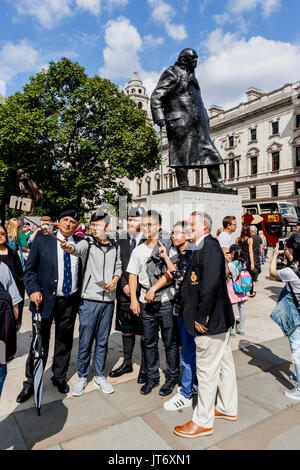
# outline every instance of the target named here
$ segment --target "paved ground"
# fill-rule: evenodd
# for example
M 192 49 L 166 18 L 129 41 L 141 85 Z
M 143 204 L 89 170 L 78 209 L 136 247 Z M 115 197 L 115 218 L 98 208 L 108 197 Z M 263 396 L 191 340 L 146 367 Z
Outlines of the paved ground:
M 139 344 L 136 342 L 134 372 L 110 381 L 115 387 L 115 393 L 107 396 L 93 387 L 92 377 L 82 397 L 62 396 L 50 381 L 51 349 L 45 375 L 42 414 L 38 418 L 32 398 L 21 406 L 16 403 L 16 398 L 22 387 L 25 363 L 31 339 L 31 318 L 27 308 L 24 313 L 24 322 L 18 337 L 18 355 L 8 368 L 8 374 L 0 404 L 0 449 L 47 449 L 68 450 L 72 449 L 123 450 L 172 450 L 229 449 L 300 449 L 300 403 L 286 398 L 283 394 L 284 389 L 294 387 L 290 379 L 293 369 L 288 341 L 269 317 L 282 286 L 279 282 L 271 280 L 268 276 L 268 265 L 264 265 L 257 287 L 257 296 L 247 302 L 246 335 L 231 339 L 238 380 L 239 400 L 239 416 L 236 422 L 216 420 L 213 435 L 190 440 L 175 436 L 172 431 L 173 427 L 189 421 L 193 415 L 191 409 L 173 412 L 165 411 L 162 406 L 166 398 L 159 396 L 157 387 L 149 396 L 142 396 L 139 392 L 140 386 L 136 381 L 139 368 Z M 122 362 L 121 334 L 113 330 L 110 339 L 106 373 Z M 77 324 L 69 375 L 71 387 L 76 381 L 76 360 L 78 345 L 78 328 Z M 162 353 L 161 369 L 165 367 Z

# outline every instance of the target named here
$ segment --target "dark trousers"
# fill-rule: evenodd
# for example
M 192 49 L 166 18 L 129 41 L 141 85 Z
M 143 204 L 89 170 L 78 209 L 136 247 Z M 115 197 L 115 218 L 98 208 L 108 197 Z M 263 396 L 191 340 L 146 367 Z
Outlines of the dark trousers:
M 75 293 L 67 297 L 57 297 L 53 311 L 51 316 L 47 318 L 42 318 L 41 325 L 42 344 L 44 353 L 43 359 L 44 369 L 46 365 L 48 355 L 51 326 L 54 318 L 55 324 L 55 337 L 54 354 L 52 368 L 53 376 L 57 379 L 66 379 L 66 376 L 69 365 L 73 341 L 74 326 L 79 303 L 79 293 Z M 34 357 L 32 353 L 32 343 L 26 365 L 25 374 L 27 378 L 23 385 L 33 385 L 33 365 Z
M 147 304 L 141 303 L 140 305 L 141 309 L 140 316 L 142 322 L 144 334 L 144 345 L 147 373 L 149 380 L 155 380 L 159 379 L 159 353 L 158 349 L 159 329 L 161 330 L 161 334 L 164 345 L 166 356 L 167 369 L 166 372 L 166 378 L 170 378 L 175 379 L 179 377 L 179 354 L 177 341 L 176 328 L 173 313 L 173 306 L 171 302 L 167 301 L 167 302 Z

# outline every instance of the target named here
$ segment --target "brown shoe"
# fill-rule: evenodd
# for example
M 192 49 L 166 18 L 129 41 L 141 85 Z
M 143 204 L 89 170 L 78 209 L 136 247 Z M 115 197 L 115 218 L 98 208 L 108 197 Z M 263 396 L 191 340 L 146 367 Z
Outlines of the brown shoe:
M 189 422 L 181 426 L 176 426 L 173 431 L 176 435 L 187 438 L 194 438 L 207 435 L 213 434 L 213 428 L 206 428 L 200 427 L 197 425 L 192 421 Z
M 224 419 L 228 420 L 233 421 L 237 420 L 237 416 L 232 416 L 223 414 L 217 410 L 215 409 L 214 415 L 215 419 L 221 418 L 219 419 Z

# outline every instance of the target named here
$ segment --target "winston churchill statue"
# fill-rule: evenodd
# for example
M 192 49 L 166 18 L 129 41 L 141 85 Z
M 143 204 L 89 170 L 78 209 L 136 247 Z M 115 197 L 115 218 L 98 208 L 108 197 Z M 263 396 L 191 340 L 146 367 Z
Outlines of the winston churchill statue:
M 188 168 L 207 168 L 212 187 L 224 190 L 232 190 L 222 182 L 219 165 L 223 162 L 222 158 L 211 140 L 209 133 L 209 118 L 203 103 L 199 84 L 194 72 L 197 65 L 198 55 L 192 48 L 182 50 L 175 65 L 170 67 L 163 72 L 154 91 L 151 96 L 151 109 L 154 123 L 161 127 L 166 127 L 169 144 L 169 166 L 175 168 L 178 185 L 183 188 L 188 186 Z

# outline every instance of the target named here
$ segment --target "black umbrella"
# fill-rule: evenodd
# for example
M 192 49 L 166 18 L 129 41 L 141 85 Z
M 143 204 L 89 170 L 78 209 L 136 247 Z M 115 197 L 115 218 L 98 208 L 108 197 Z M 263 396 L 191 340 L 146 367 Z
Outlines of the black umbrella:
M 42 398 L 43 384 L 43 370 L 44 372 L 43 358 L 44 354 L 42 345 L 41 328 L 41 315 L 38 308 L 33 317 L 33 337 L 32 350 L 34 357 L 33 367 L 34 389 L 35 402 L 37 408 L 38 414 L 40 417 L 41 402 Z

